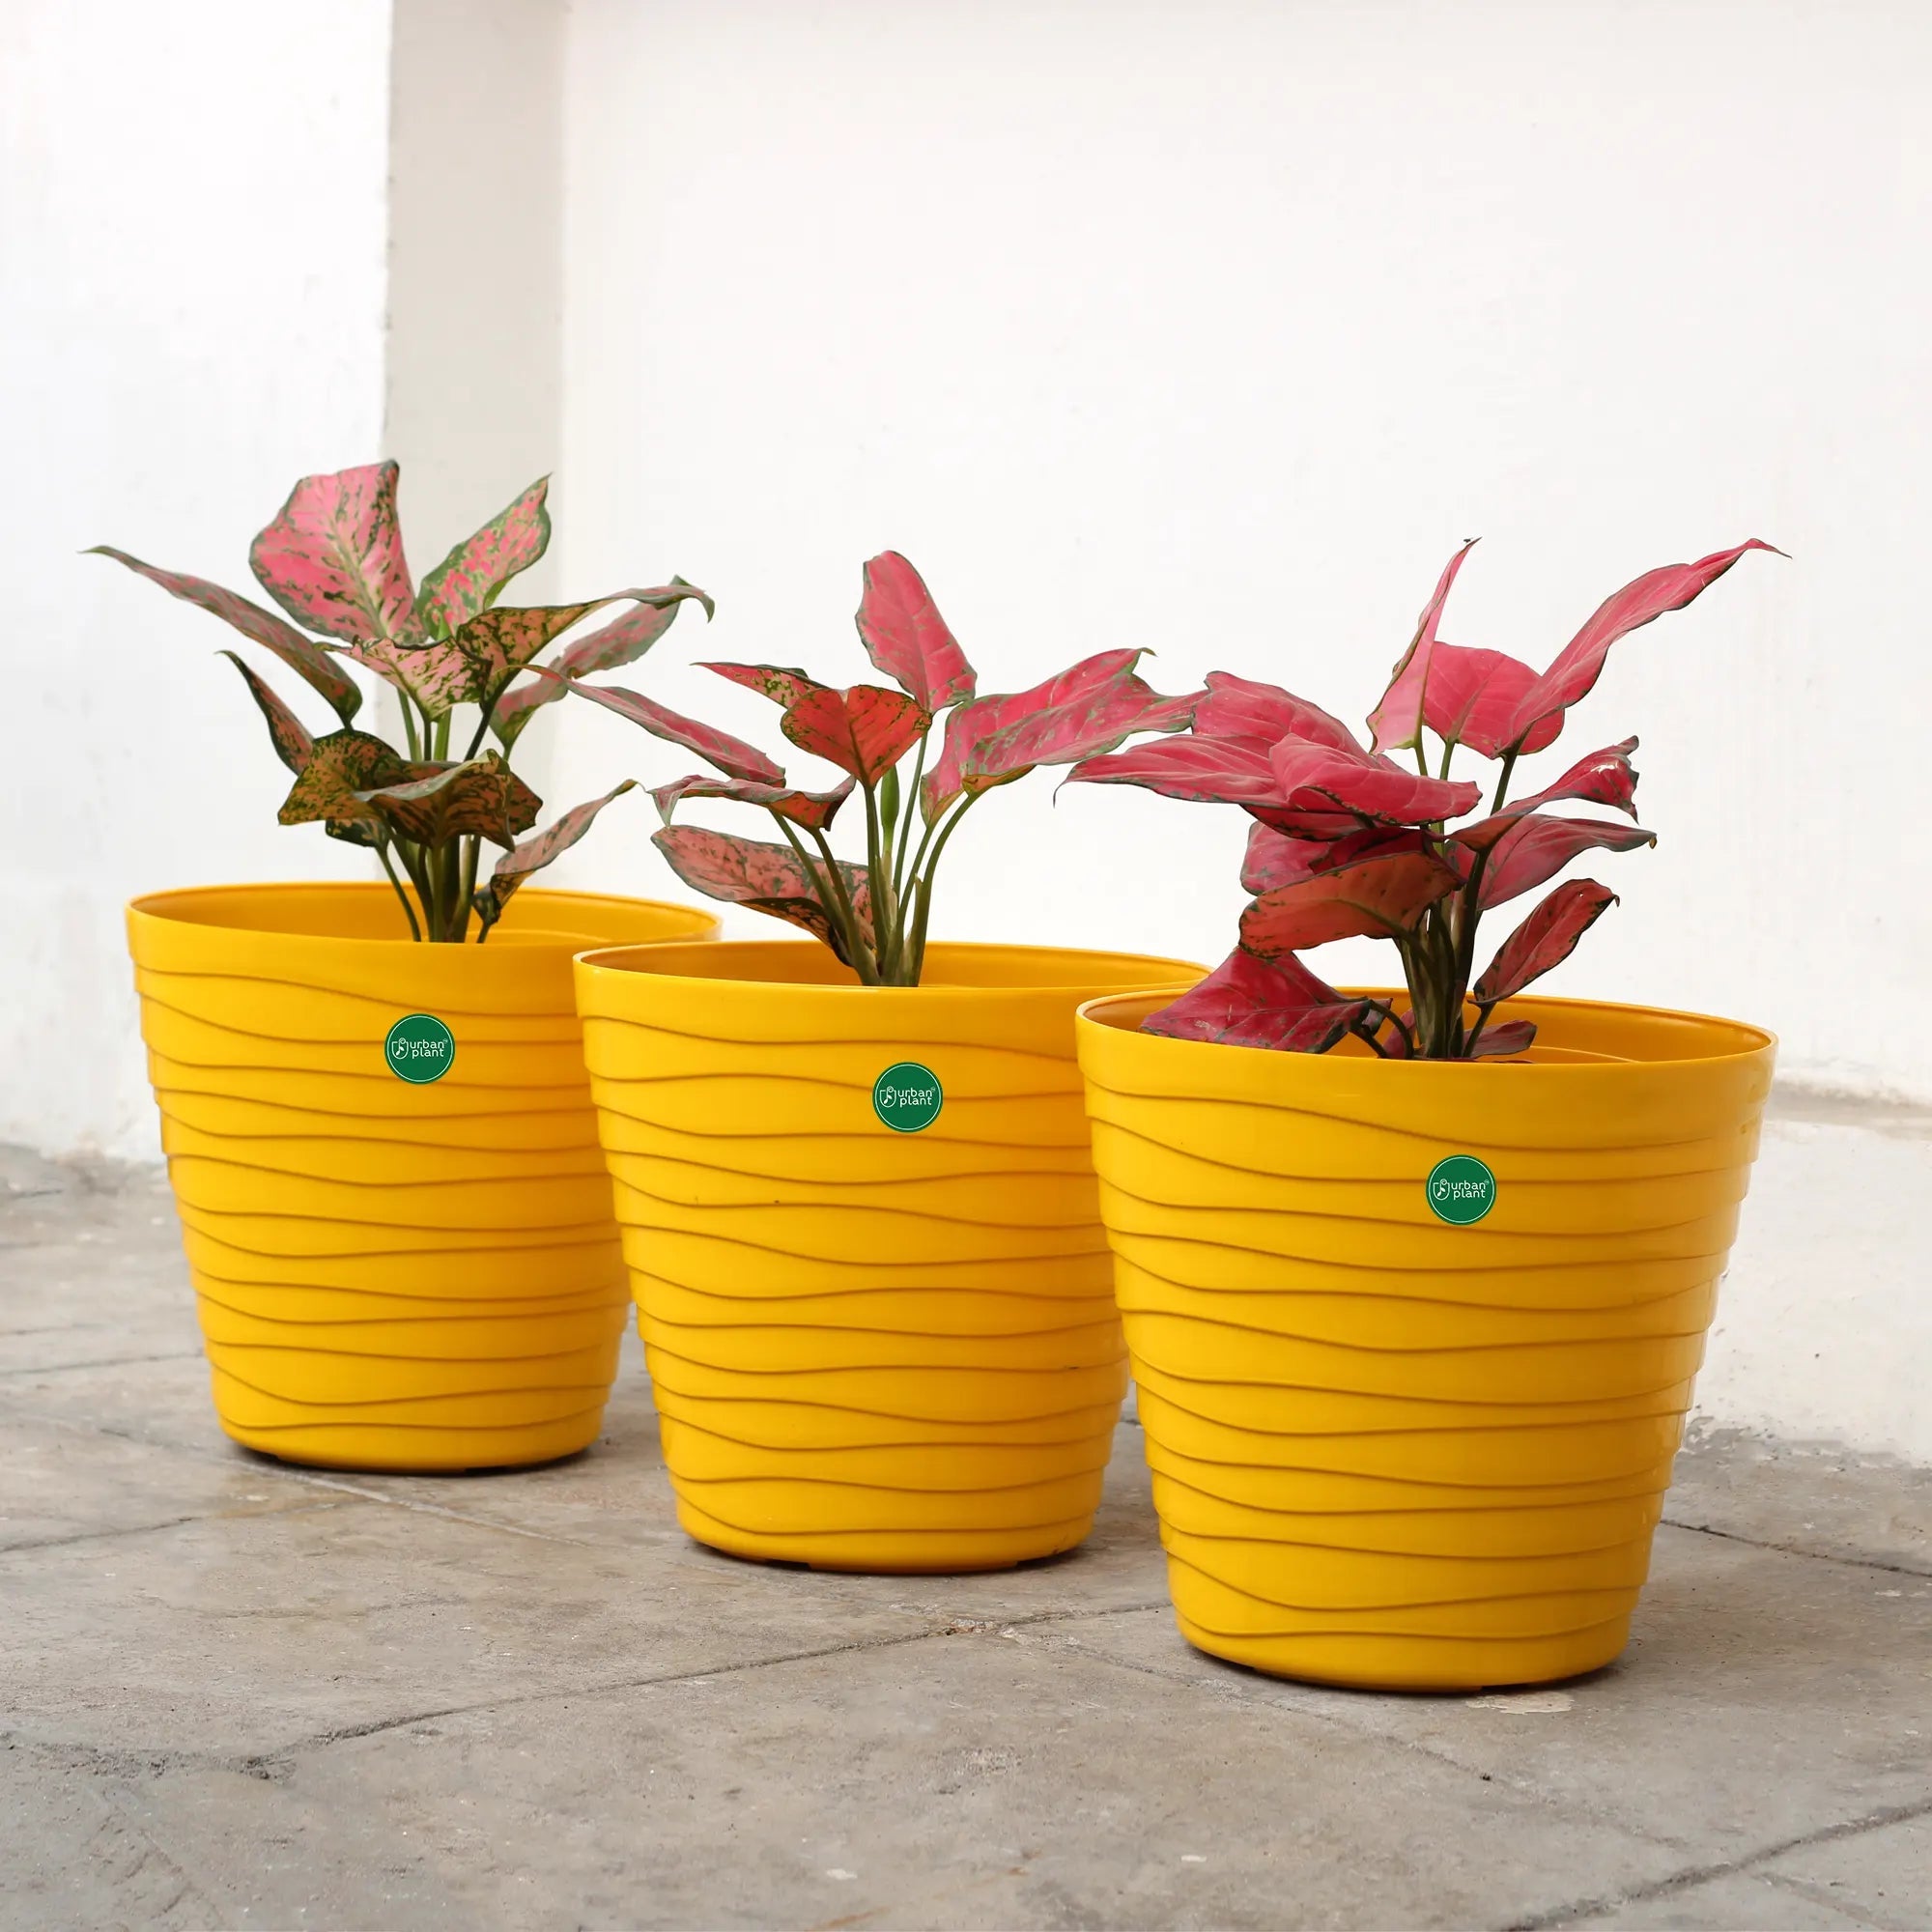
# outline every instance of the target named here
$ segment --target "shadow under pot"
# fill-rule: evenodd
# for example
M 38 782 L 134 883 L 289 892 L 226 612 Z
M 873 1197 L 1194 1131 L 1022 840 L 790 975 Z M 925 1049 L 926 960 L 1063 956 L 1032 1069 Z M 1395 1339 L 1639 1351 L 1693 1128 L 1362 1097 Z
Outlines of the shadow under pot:
M 1074 1548 L 1090 1532 L 1127 1378 L 1074 1054 L 1074 1009 L 1099 992 L 1190 984 L 1203 969 L 1168 959 L 1037 948 L 934 944 L 918 988 L 864 987 L 820 945 L 778 942 L 599 952 L 577 962 L 587 1062 L 681 1525 L 697 1541 L 737 1555 L 878 1573 L 996 1569 Z
M 1669 1011 L 1546 999 L 1513 1000 L 1509 1015 L 1535 1021 L 1538 1042 L 1519 1064 L 1395 1062 L 1341 1052 L 1316 1056 L 1171 1039 L 1136 1030 L 1156 1000 L 1110 998 L 1083 1009 L 1078 1031 L 1101 1196 L 1179 1630 L 1204 1652 L 1284 1676 L 1367 1688 L 1446 1690 L 1549 1681 L 1603 1666 L 1625 1647 L 1753 1158 L 1775 1054 L 1771 1037 L 1747 1026 Z
M 571 981 L 571 954 L 594 944 L 692 938 L 717 929 L 708 912 L 649 901 L 534 889 L 520 892 L 486 944 L 428 945 L 410 940 L 387 884 L 238 885 L 137 898 L 127 912 L 145 1044 L 222 1430 L 239 1443 L 299 1464 L 421 1472 L 522 1464 L 567 1456 L 595 1440 L 617 1359 L 627 1295 L 583 1063 Z

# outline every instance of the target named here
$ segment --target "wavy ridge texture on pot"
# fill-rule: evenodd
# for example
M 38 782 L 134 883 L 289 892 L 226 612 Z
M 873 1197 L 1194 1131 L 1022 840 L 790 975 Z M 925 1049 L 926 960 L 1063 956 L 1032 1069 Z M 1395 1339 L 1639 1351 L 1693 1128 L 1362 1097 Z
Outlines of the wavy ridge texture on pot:
M 586 1053 L 681 1523 L 696 1539 L 735 1553 L 839 1568 L 920 1571 L 997 1567 L 1072 1547 L 1090 1528 L 1126 1379 L 1073 1052 L 1072 1010 L 1093 990 L 1190 980 L 1200 970 L 1171 962 L 1020 948 L 933 946 L 920 989 L 859 989 L 821 947 L 782 943 L 598 954 L 578 963 Z M 902 1061 L 930 1069 L 944 1094 L 937 1120 L 916 1132 L 894 1131 L 874 1110 L 874 1083 Z
M 1774 1048 L 1754 1030 L 1688 1016 L 1525 999 L 1511 1009 L 1541 1026 L 1549 1065 L 1400 1065 L 1175 1041 L 1134 1032 L 1151 1002 L 1098 1002 L 1079 1023 L 1095 1158 L 1175 1602 L 1183 1634 L 1212 1654 L 1286 1675 L 1384 1687 L 1450 1688 L 1545 1680 L 1601 1665 L 1625 1644 L 1755 1148 Z M 1495 1176 L 1494 1206 L 1468 1226 L 1437 1219 L 1424 1190 L 1437 1161 L 1473 1154 Z
M 128 915 L 150 1066 L 221 1425 L 238 1442 L 292 1461 L 334 1466 L 409 1469 L 494 1466 L 554 1459 L 594 1440 L 615 1366 L 625 1312 L 622 1265 L 584 1074 L 570 979 L 571 952 L 605 938 L 686 937 L 715 924 L 696 910 L 582 895 L 525 892 L 486 946 L 428 946 L 391 937 L 401 916 L 387 886 L 267 886 L 165 894 L 135 902 Z M 391 1072 L 384 1046 L 396 1021 L 422 1012 L 443 1021 L 454 1040 L 454 1061 L 435 1082 L 414 1085 Z

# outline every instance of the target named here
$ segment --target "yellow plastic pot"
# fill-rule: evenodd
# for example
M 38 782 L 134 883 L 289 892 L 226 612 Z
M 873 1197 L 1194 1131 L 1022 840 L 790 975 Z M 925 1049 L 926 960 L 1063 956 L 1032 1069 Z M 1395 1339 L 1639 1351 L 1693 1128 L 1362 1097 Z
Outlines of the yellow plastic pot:
M 1312 1056 L 1168 1039 L 1134 1030 L 1158 1001 L 1114 998 L 1085 1007 L 1077 1024 L 1096 1167 L 1178 1619 L 1184 1636 L 1208 1653 L 1281 1675 L 1371 1688 L 1444 1690 L 1552 1680 L 1603 1665 L 1624 1648 L 1755 1148 L 1775 1053 L 1770 1036 L 1740 1024 L 1660 1010 L 1525 998 L 1510 1008 L 1541 1030 L 1526 1064 L 1389 1063 L 1352 1051 Z
M 781 942 L 595 952 L 577 962 L 585 1051 L 681 1525 L 699 1542 L 744 1556 L 871 1572 L 947 1572 L 996 1568 L 1072 1548 L 1090 1529 L 1127 1377 L 1073 1053 L 1074 1008 L 1100 991 L 1189 982 L 1202 969 L 1176 961 L 1046 949 L 933 945 L 920 988 L 861 988 L 822 946 Z
M 709 913 L 635 899 L 525 889 L 484 946 L 414 944 L 385 883 L 229 886 L 138 898 L 127 914 L 150 1067 L 222 1428 L 240 1443 L 296 1463 L 360 1469 L 433 1470 L 527 1463 L 567 1455 L 594 1440 L 615 1366 L 626 1303 L 622 1266 L 581 1051 L 569 962 L 586 945 L 693 937 L 717 929 Z

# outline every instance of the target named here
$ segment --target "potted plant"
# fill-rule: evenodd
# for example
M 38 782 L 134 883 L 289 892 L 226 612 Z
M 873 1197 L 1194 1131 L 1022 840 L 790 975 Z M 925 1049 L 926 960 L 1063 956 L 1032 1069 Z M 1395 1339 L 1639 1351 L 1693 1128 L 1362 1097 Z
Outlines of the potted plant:
M 829 789 L 805 790 L 753 747 L 619 689 L 575 683 L 577 691 L 717 768 L 658 788 L 660 849 L 687 885 L 803 927 L 819 943 L 696 945 L 590 952 L 577 963 L 585 1047 L 681 1522 L 696 1539 L 741 1555 L 880 1572 L 996 1568 L 1073 1547 L 1090 1529 L 1126 1378 L 1072 1048 L 1075 1006 L 1099 992 L 1186 984 L 1203 969 L 1177 961 L 1036 947 L 928 942 L 934 876 L 961 823 L 982 796 L 1041 765 L 1063 764 L 1186 723 L 1195 699 L 1159 696 L 1136 673 L 1137 650 L 1106 651 L 1023 694 L 980 696 L 975 674 L 911 563 L 890 552 L 867 563 L 857 626 L 872 664 L 898 686 L 828 687 L 797 669 L 732 663 L 708 668 L 779 704 L 784 737 L 842 774 Z M 674 821 L 694 800 L 727 800 L 764 810 L 780 836 L 758 841 Z M 864 818 L 864 859 L 838 857 L 830 837 L 839 812 Z
M 1642 576 L 1607 600 L 1548 669 L 1437 640 L 1439 613 L 1467 548 L 1448 565 L 1375 713 L 1369 749 L 1334 717 L 1276 687 L 1216 673 L 1188 734 L 1082 762 L 1070 777 L 1242 807 L 1251 817 L 1239 947 L 1180 1000 L 1108 997 L 1084 1008 L 1077 1029 L 1102 1199 L 1180 1631 L 1211 1654 L 1283 1675 L 1364 1686 L 1436 1690 L 1555 1679 L 1605 1663 L 1624 1646 L 1756 1143 L 1775 1045 L 1759 1029 L 1684 1013 L 1523 996 L 1614 898 L 1589 879 L 1558 884 L 1475 971 L 1482 916 L 1548 882 L 1580 852 L 1654 842 L 1636 825 L 1551 812 L 1567 802 L 1634 814 L 1633 737 L 1581 759 L 1548 784 L 1516 789 L 1518 760 L 1550 746 L 1620 636 L 1693 600 L 1756 542 Z M 1335 990 L 1302 960 L 1305 950 L 1353 934 L 1391 940 L 1406 988 Z M 1463 749 L 1499 764 L 1492 798 L 1452 770 Z
M 560 688 L 519 675 L 581 618 L 616 602 L 623 613 L 557 654 L 564 672 L 609 668 L 639 657 L 699 591 L 682 582 L 560 607 L 507 609 L 497 598 L 546 549 L 551 526 L 540 480 L 412 586 L 397 524 L 395 464 L 303 478 L 249 553 L 256 579 L 290 619 L 205 581 L 103 553 L 228 624 L 279 660 L 334 711 L 334 728 L 316 736 L 253 668 L 230 652 L 294 781 L 279 815 L 372 852 L 387 882 L 272 884 L 157 893 L 128 911 L 144 1034 L 222 1428 L 240 1443 L 296 1462 L 360 1468 L 427 1469 L 525 1463 L 569 1454 L 594 1439 L 615 1365 L 626 1293 L 574 1016 L 569 956 L 586 945 L 702 936 L 717 923 L 693 909 L 593 895 L 522 890 L 627 783 L 532 832 L 541 805 L 509 763 L 528 718 Z M 344 666 L 368 669 L 393 689 L 406 737 L 401 749 L 355 723 L 364 696 Z M 478 878 L 486 844 L 502 855 Z

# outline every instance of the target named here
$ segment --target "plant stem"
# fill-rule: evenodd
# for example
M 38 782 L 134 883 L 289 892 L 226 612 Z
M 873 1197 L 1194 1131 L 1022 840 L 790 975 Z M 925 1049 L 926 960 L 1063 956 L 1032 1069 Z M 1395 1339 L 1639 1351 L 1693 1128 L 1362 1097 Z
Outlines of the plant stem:
M 913 813 L 918 810 L 930 726 L 919 739 L 911 785 L 905 793 L 901 817 L 902 835 L 899 839 L 894 868 L 894 887 L 895 898 L 904 892 L 905 861 L 913 846 L 911 831 Z
M 413 908 L 390 859 L 387 841 L 384 839 L 377 847 L 379 858 L 408 919 L 412 940 L 420 944 L 423 936 Z
M 771 814 L 801 864 L 813 894 L 839 939 L 847 961 L 865 985 L 879 983 L 874 963 L 865 945 L 854 907 L 829 842 L 821 831 L 813 834 L 824 860 L 824 876 L 806 849 L 791 821 L 774 810 Z
M 862 781 L 866 805 L 867 854 L 867 875 L 872 916 L 875 959 L 881 980 L 891 984 L 901 948 L 898 915 L 888 865 L 884 861 L 880 817 L 874 785 Z
M 469 916 L 474 900 L 475 883 L 480 856 L 481 838 L 477 835 L 469 835 L 462 842 L 463 853 L 461 888 L 456 914 L 458 939 L 467 938 Z
M 910 950 L 910 973 L 899 983 L 916 985 L 920 982 L 923 970 L 932 882 L 946 845 L 978 796 L 968 793 L 950 819 L 946 820 L 932 848 L 923 874 L 915 867 L 914 884 L 918 904 Z

